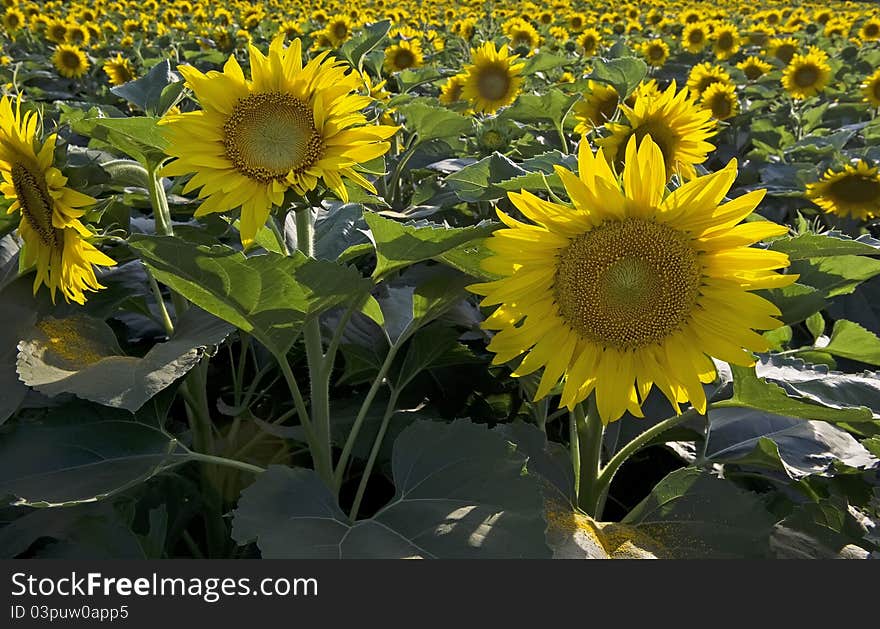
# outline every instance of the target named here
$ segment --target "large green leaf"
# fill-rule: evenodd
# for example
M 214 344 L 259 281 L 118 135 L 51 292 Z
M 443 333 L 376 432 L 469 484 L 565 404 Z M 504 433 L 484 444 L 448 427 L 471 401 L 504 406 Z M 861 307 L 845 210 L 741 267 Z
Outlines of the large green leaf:
M 472 118 L 464 116 L 445 107 L 431 99 L 420 98 L 403 105 L 399 109 L 407 121 L 406 128 L 409 132 L 418 134 L 418 144 L 423 144 L 432 140 L 444 140 L 457 139 L 462 135 L 472 130 L 473 126 Z
M 502 154 L 496 152 L 491 155 L 464 167 L 446 177 L 445 182 L 460 199 L 467 202 L 488 201 L 507 197 L 507 190 L 498 186 L 499 183 L 523 176 L 529 173 Z
M 42 507 L 63 505 L 100 499 L 116 493 L 148 478 L 170 465 L 186 461 L 187 452 L 176 440 L 158 427 L 136 421 L 129 412 L 80 404 L 57 407 L 40 420 L 9 423 L 0 428 L 0 494 L 14 497 L 17 504 Z
M 166 158 L 165 149 L 168 143 L 158 126 L 159 119 L 154 117 L 126 117 L 120 118 L 98 117 L 87 117 L 83 111 L 77 114 L 68 113 L 68 119 L 74 131 L 92 138 L 91 143 L 94 147 L 122 153 L 136 160 L 146 167 L 157 165 Z
M 813 474 L 830 475 L 836 462 L 855 468 L 867 468 L 878 463 L 862 445 L 847 432 L 828 423 L 792 418 L 751 409 L 735 408 L 710 410 L 705 455 L 708 460 L 723 463 L 733 463 L 781 469 L 793 479 Z
M 856 323 L 845 320 L 837 320 L 834 325 L 829 343 L 820 349 L 833 355 L 873 365 L 880 366 L 880 338 Z
M 111 88 L 112 93 L 126 100 L 151 116 L 162 117 L 176 101 L 183 89 L 184 83 L 179 75 L 172 71 L 170 61 L 164 60 L 152 67 L 146 75 L 133 81 Z
M 339 49 L 339 53 L 347 60 L 351 63 L 354 68 L 361 70 L 364 57 L 379 45 L 385 37 L 390 29 L 391 23 L 387 19 L 373 24 L 368 24 L 363 27 L 361 34 L 345 42 Z
M 684 468 L 672 472 L 657 484 L 648 496 L 623 519 L 623 524 L 633 526 L 640 532 L 660 543 L 665 556 L 679 558 L 741 558 L 766 556 L 769 535 L 775 520 L 766 510 L 758 497 L 708 473 L 694 468 Z
M 392 466 L 397 491 L 392 501 L 371 518 L 351 523 L 314 471 L 273 466 L 243 493 L 233 519 L 233 538 L 242 545 L 256 540 L 264 558 L 479 558 L 550 557 L 544 534 L 543 501 L 538 477 L 523 473 L 527 458 L 500 434 L 463 420 L 450 424 L 418 421 L 405 430 L 395 442 Z
M 873 421 L 873 412 L 867 407 L 833 408 L 815 403 L 807 398 L 788 395 L 782 387 L 757 376 L 754 369 L 736 366 L 731 366 L 734 376 L 734 394 L 730 399 L 712 403 L 714 408 L 741 407 L 754 409 L 785 416 L 842 423 Z
M 104 321 L 81 314 L 59 319 L 48 317 L 38 322 L 19 344 L 17 370 L 22 382 L 51 397 L 66 393 L 108 406 L 136 411 L 148 400 L 189 371 L 201 358 L 206 347 L 220 344 L 232 330 L 231 326 L 199 309 L 190 309 L 178 320 L 173 338 L 156 345 L 142 358 L 124 355 L 111 328 Z
M 517 99 L 516 103 L 499 114 L 500 119 L 520 123 L 550 123 L 556 126 L 560 126 L 574 104 L 581 97 L 577 94 L 569 95 L 556 88 L 552 88 L 544 94 L 524 93 Z
M 779 238 L 770 243 L 770 249 L 788 254 L 791 261 L 825 257 L 848 255 L 880 255 L 880 243 L 876 244 L 867 238 L 853 239 L 840 234 L 834 233 L 819 234 L 815 233 L 804 233 L 793 237 Z
M 130 243 L 157 279 L 205 310 L 251 334 L 275 354 L 284 354 L 297 338 L 306 319 L 333 307 L 354 299 L 369 290 L 370 282 L 353 269 L 328 261 L 310 259 L 299 253 L 290 257 L 269 253 L 248 258 L 242 253 L 226 246 L 194 246 L 178 238 L 155 236 L 135 236 Z
M 609 60 L 601 59 L 593 59 L 593 71 L 589 78 L 594 80 L 612 85 L 623 100 L 629 96 L 647 75 L 647 66 L 644 61 L 635 57 L 623 57 Z
M 367 211 L 364 216 L 370 228 L 372 237 L 377 253 L 377 263 L 373 274 L 374 278 L 379 278 L 393 271 L 421 261 L 440 258 L 445 253 L 464 244 L 487 237 L 496 226 L 490 223 L 483 223 L 473 226 L 458 228 L 451 228 L 424 222 L 413 224 L 405 224 Z

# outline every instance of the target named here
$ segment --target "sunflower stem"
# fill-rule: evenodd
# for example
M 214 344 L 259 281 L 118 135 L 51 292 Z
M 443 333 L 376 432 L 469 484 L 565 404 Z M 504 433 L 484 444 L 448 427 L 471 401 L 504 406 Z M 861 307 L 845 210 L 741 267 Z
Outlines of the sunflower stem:
M 670 417 L 656 424 L 633 439 L 612 457 L 601 471 L 597 480 L 600 490 L 606 494 L 616 472 L 627 459 L 647 445 L 661 434 L 698 415 L 694 409 L 690 409 L 681 414 Z
M 306 350 L 310 381 L 311 417 L 315 440 L 313 457 L 316 465 L 316 470 L 327 483 L 329 487 L 333 487 L 332 445 L 330 423 L 329 392 L 330 370 L 325 368 L 325 357 L 319 318 L 317 316 L 309 319 L 305 324 L 303 334 Z M 314 257 L 314 213 L 311 207 L 295 212 L 297 243 L 298 250 L 309 257 Z
M 578 486 L 578 506 L 591 517 L 600 518 L 599 505 L 603 491 L 599 483 L 604 426 L 596 406 L 595 394 L 591 394 L 586 403 L 587 407 L 586 413 L 582 404 L 576 406 L 573 412 L 576 429 L 579 454 Z
M 374 442 L 365 468 L 357 489 L 353 504 L 349 514 L 349 519 L 355 522 L 363 499 L 369 479 L 371 475 L 383 443 L 385 435 L 390 424 L 391 419 L 394 415 L 400 390 L 399 388 L 394 388 L 391 393 L 379 430 Z

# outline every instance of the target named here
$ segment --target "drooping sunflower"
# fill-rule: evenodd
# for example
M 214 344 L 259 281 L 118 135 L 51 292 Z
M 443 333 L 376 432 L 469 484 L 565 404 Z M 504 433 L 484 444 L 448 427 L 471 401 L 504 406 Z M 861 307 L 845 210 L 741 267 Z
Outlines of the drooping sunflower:
M 641 46 L 640 50 L 646 61 L 650 65 L 654 67 L 662 67 L 665 63 L 669 56 L 669 46 L 661 39 L 652 39 L 644 42 Z
M 693 179 L 667 196 L 662 151 L 647 135 L 638 146 L 635 138 L 628 140 L 622 186 L 600 151 L 595 157 L 586 142 L 580 144 L 578 175 L 556 167 L 574 207 L 545 201 L 527 192 L 508 194 L 513 203 L 531 223 L 525 223 L 498 212 L 506 228 L 495 231 L 486 244 L 495 253 L 484 261 L 484 268 L 502 279 L 469 287 L 483 297 L 482 306 L 498 306 L 482 325 L 497 332 L 488 346 L 495 355 L 492 363 L 503 364 L 525 355 L 512 375 L 523 376 L 544 368 L 535 399 L 545 397 L 561 379 L 563 383 L 560 405 L 571 409 L 595 391 L 599 414 L 605 423 L 617 420 L 626 410 L 641 417 L 641 405 L 655 384 L 677 410 L 687 401 L 699 412 L 705 412 L 706 400 L 702 385 L 716 379 L 712 356 L 736 365 L 753 365 L 752 352 L 768 351 L 768 341 L 753 331 L 778 328 L 780 312 L 774 305 L 749 291 L 790 285 L 797 276 L 776 273 L 790 264 L 786 254 L 750 247 L 756 242 L 786 233 L 786 228 L 767 221 L 739 223 L 754 211 L 765 191 L 755 191 L 721 204 L 737 173 L 735 159 L 719 172 Z
M 869 103 L 876 107 L 880 107 L 880 69 L 878 69 L 863 82 L 860 87 L 864 101 Z
M 83 51 L 76 46 L 65 44 L 59 44 L 56 49 L 52 57 L 53 64 L 59 73 L 66 78 L 77 78 L 83 76 L 89 69 L 89 60 Z
M 755 81 L 772 69 L 772 65 L 755 56 L 750 56 L 737 64 L 737 68 L 743 71 L 746 77 L 750 81 Z
M 383 67 L 386 73 L 391 73 L 421 66 L 424 62 L 424 58 L 420 42 L 417 38 L 410 40 L 401 40 L 396 44 L 386 48 L 385 53 Z
M 103 65 L 103 70 L 107 75 L 111 84 L 115 86 L 122 85 L 131 81 L 135 78 L 134 71 L 129 60 L 118 53 L 115 58 L 109 58 Z
M 649 134 L 662 152 L 667 179 L 677 173 L 688 180 L 696 175 L 694 165 L 704 162 L 709 154 L 715 147 L 706 140 L 715 134 L 715 123 L 711 117 L 711 112 L 703 108 L 690 97 L 687 88 L 676 93 L 677 87 L 674 80 L 667 89 L 658 96 L 650 95 L 637 97 L 633 107 L 620 105 L 628 124 L 606 123 L 610 135 L 597 141 L 603 147 L 606 158 L 619 169 L 622 167 L 626 149 L 631 138 L 635 136 L 639 140 Z
M 699 98 L 706 89 L 714 83 L 719 82 L 728 84 L 732 84 L 731 78 L 728 72 L 721 66 L 712 64 L 708 62 L 704 62 L 693 66 L 688 77 L 687 88 L 694 97 Z
M 827 86 L 831 73 L 830 65 L 821 57 L 812 53 L 805 55 L 795 55 L 785 70 L 782 77 L 782 87 L 794 98 L 800 100 L 808 98 L 822 91 Z
M 471 64 L 464 67 L 465 79 L 462 97 L 472 103 L 475 111 L 492 114 L 502 107 L 512 104 L 519 94 L 523 81 L 521 74 L 524 66 L 517 55 L 510 55 L 506 46 L 496 49 L 495 44 L 490 41 L 471 51 Z
M 584 30 L 577 39 L 577 43 L 583 50 L 585 56 L 592 56 L 597 54 L 600 48 L 602 41 L 601 33 L 594 29 L 590 28 Z
M 281 205 L 288 188 L 301 196 L 317 187 L 319 180 L 345 202 L 348 198 L 343 177 L 375 194 L 374 186 L 356 170 L 358 165 L 385 154 L 391 145 L 385 140 L 394 134 L 398 127 L 369 125 L 362 111 L 372 100 L 356 93 L 363 83 L 357 73 L 346 72 L 346 65 L 321 53 L 303 65 L 301 43 L 297 38 L 285 49 L 282 36 L 273 39 L 267 56 L 250 45 L 251 80 L 247 79 L 233 55 L 221 71 L 204 74 L 190 65 L 178 68 L 199 100 L 202 110 L 163 117 L 169 143 L 168 154 L 176 159 L 164 167 L 163 174 L 171 177 L 196 173 L 185 187 L 185 193 L 198 189 L 203 202 L 196 211 L 196 217 L 241 207 L 241 241 L 247 246 L 252 242 L 259 228 L 265 223 L 272 207 Z
M 702 51 L 708 40 L 708 29 L 704 24 L 700 23 L 686 25 L 682 34 L 681 45 L 684 50 L 691 53 L 698 53 Z
M 841 171 L 827 170 L 821 180 L 807 185 L 807 197 L 825 211 L 843 217 L 850 217 L 862 221 L 880 217 L 880 173 L 877 166 L 871 167 L 860 159 L 856 166 L 848 165 Z
M 24 242 L 23 256 L 24 264 L 35 268 L 34 293 L 43 285 L 49 288 L 53 303 L 59 289 L 66 300 L 82 304 L 86 301 L 85 292 L 103 288 L 96 278 L 94 266 L 114 266 L 115 262 L 87 241 L 93 234 L 81 221 L 87 207 L 95 204 L 95 199 L 67 187 L 67 179 L 53 163 L 56 140 L 54 133 L 41 142 L 38 138 L 38 119 L 34 112 L 21 113 L 21 99 L 13 103 L 9 97 L 0 97 L 0 194 L 12 202 L 8 209 L 9 214 L 20 213 L 19 234 Z
M 462 74 L 450 76 L 441 88 L 441 92 L 439 96 L 439 101 L 444 104 L 451 104 L 461 100 L 466 77 Z
M 701 105 L 712 112 L 712 117 L 718 120 L 726 120 L 736 115 L 739 111 L 739 104 L 734 86 L 723 83 L 715 83 L 706 89 L 701 98 Z
M 713 48 L 716 58 L 722 60 L 726 60 L 735 54 L 740 49 L 740 38 L 738 30 L 733 24 L 723 24 L 715 28 L 713 35 Z
M 590 80 L 587 85 L 587 90 L 582 99 L 573 106 L 573 113 L 578 123 L 574 131 L 581 134 L 586 134 L 595 129 L 600 127 L 612 119 L 617 109 L 619 101 L 619 95 L 615 88 L 607 84 L 597 82 Z

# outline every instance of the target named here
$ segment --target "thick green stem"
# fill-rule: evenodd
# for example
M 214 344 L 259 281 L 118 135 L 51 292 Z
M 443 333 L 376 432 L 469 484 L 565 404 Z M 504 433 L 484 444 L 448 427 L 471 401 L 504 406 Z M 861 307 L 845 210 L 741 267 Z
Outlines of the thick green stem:
M 385 435 L 390 424 L 391 419 L 394 414 L 400 389 L 395 388 L 392 392 L 390 397 L 379 429 L 365 467 L 363 475 L 359 483 L 349 517 L 352 521 L 356 520 L 369 479 L 384 440 Z
M 303 332 L 308 364 L 310 380 L 311 418 L 314 435 L 314 441 L 316 470 L 329 486 L 333 487 L 332 447 L 330 423 L 329 394 L 329 374 L 325 368 L 325 358 L 319 318 L 313 317 L 306 322 Z M 298 250 L 307 256 L 314 257 L 314 231 L 313 214 L 310 208 L 295 212 Z
M 403 342 L 399 338 L 398 341 L 392 344 L 387 355 L 362 404 L 356 417 L 337 464 L 334 476 L 334 487 L 338 490 L 342 483 L 346 468 L 359 432 L 375 397 L 384 382 L 388 372 L 399 348 Z
M 658 423 L 636 437 L 628 443 L 609 460 L 599 475 L 598 484 L 606 492 L 612 481 L 615 474 L 622 464 L 630 457 L 648 444 L 661 434 L 698 415 L 694 409 L 690 409 L 684 413 L 670 417 Z
M 604 427 L 596 406 L 595 393 L 587 399 L 587 409 L 586 414 L 582 405 L 578 405 L 573 412 L 577 431 L 580 460 L 580 464 L 578 472 L 578 506 L 589 515 L 595 518 L 600 518 L 599 505 L 602 493 L 602 489 L 598 481 L 600 474 L 601 458 Z
M 195 452 L 189 452 L 188 459 L 199 461 L 206 464 L 228 467 L 255 474 L 259 474 L 265 471 L 264 468 L 239 460 L 216 456 Z

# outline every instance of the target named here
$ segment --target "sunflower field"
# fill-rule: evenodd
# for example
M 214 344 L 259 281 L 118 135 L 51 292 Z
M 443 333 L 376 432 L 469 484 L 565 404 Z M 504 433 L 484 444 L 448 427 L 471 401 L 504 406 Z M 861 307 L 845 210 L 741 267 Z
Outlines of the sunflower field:
M 868 558 L 880 552 L 880 4 L 837 0 L 653 0 L 421 1 L 0 0 L 0 553 L 9 558 Z

